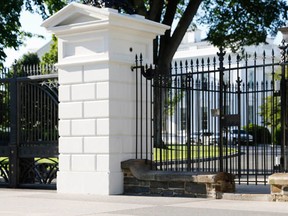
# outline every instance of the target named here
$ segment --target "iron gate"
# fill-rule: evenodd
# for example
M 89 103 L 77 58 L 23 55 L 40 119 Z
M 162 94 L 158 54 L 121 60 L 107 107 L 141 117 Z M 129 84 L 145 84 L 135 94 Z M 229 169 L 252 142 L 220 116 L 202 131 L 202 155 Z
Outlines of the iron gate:
M 0 80 L 0 112 L 1 116 L 0 127 L 0 180 L 1 184 L 11 187 L 56 187 L 56 173 L 58 169 L 58 76 L 55 68 L 48 66 L 43 67 L 39 66 L 27 66 L 17 71 L 15 66 L 14 70 L 2 69 Z
M 167 74 L 160 71 L 156 68 L 142 64 L 142 55 L 136 58 L 136 65 L 132 68 L 136 70 L 136 158 L 153 160 L 158 170 L 210 172 L 227 172 L 235 174 L 239 183 L 267 183 L 268 176 L 275 172 L 283 171 L 283 143 L 281 139 L 281 105 L 279 84 L 281 76 L 281 67 L 273 51 L 267 55 L 265 51 L 258 57 L 256 53 L 242 55 L 227 54 L 221 48 L 216 57 L 203 59 L 194 59 L 171 63 L 170 70 Z

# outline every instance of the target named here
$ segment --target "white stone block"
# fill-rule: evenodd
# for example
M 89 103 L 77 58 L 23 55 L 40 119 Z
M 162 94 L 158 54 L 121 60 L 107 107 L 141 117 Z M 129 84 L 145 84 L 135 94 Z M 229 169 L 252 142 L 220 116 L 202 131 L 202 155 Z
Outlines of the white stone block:
M 121 172 L 122 170 L 121 168 L 122 154 L 110 154 L 109 157 L 110 157 L 109 166 L 109 170 L 112 172 Z
M 61 171 L 57 173 L 57 191 L 58 193 L 81 194 L 91 194 L 104 195 L 108 195 L 110 194 L 109 189 L 109 174 L 107 173 L 89 172 L 75 172 L 77 171 L 63 172 Z
M 97 134 L 98 136 L 109 135 L 110 131 L 109 133 L 109 119 L 97 119 Z
M 85 100 L 91 100 L 95 99 L 96 92 L 95 91 L 95 84 L 93 83 L 85 83 L 87 84 L 72 85 L 71 90 L 72 93 L 71 94 L 72 96 L 71 97 L 73 101 L 78 100 L 82 101 Z
M 96 168 L 97 172 L 107 172 L 109 171 L 110 159 L 109 155 L 108 154 L 106 155 L 97 155 L 97 166 Z
M 67 194 L 84 194 L 107 195 L 115 195 L 123 193 L 123 172 L 117 172 L 113 173 L 109 172 L 62 172 L 61 171 L 57 173 L 57 192 Z
M 109 153 L 110 150 L 109 145 L 109 137 L 85 137 L 84 140 L 84 153 Z
M 66 66 L 65 69 L 60 69 L 58 70 L 59 82 L 60 85 L 66 84 L 70 84 L 81 83 L 83 82 L 83 75 L 82 70 L 83 70 L 82 66 Z
M 83 116 L 83 106 L 82 102 L 62 102 L 64 103 L 59 103 L 59 119 L 71 119 L 82 118 Z
M 117 154 L 111 154 L 111 153 L 108 155 L 97 155 L 97 171 L 100 172 L 110 171 L 111 172 L 120 172 L 121 170 L 121 155 Z
M 63 58 L 76 57 L 81 57 L 85 58 L 88 56 L 94 55 L 96 53 L 100 53 L 104 52 L 104 39 L 100 37 L 96 38 L 95 37 L 88 40 L 86 38 L 80 42 L 78 37 L 77 39 L 79 40 L 75 41 L 72 41 L 70 37 L 70 41 L 72 42 L 64 42 L 63 45 L 63 50 L 64 50 L 63 54 Z
M 59 140 L 59 153 L 67 154 L 72 153 L 83 153 L 83 138 L 81 137 L 60 137 Z
M 100 82 L 102 83 L 97 83 L 96 86 L 96 98 L 99 99 L 108 99 L 109 97 L 109 83 L 107 82 Z
M 97 64 L 91 65 L 84 65 L 84 82 L 101 82 L 109 80 L 109 67 L 108 63 L 99 63 L 96 65 Z
M 136 137 L 134 136 L 122 136 L 122 140 L 123 144 L 122 143 L 123 152 L 126 153 L 132 154 L 135 156 L 133 156 L 135 159 L 136 145 Z M 114 142 L 110 144 L 113 146 L 117 144 L 117 141 L 115 140 L 111 140 Z M 131 159 L 130 157 L 129 159 Z
M 121 172 L 111 172 L 109 176 L 109 194 L 123 194 L 124 190 L 124 178 L 122 170 Z
M 136 84 L 136 70 L 132 71 L 131 70 L 131 62 L 135 62 L 135 54 L 133 57 L 133 60 L 126 64 L 120 64 L 117 62 L 111 62 L 110 65 L 109 80 L 112 82 L 118 82 L 130 84 Z M 138 77 L 140 77 L 140 74 L 138 74 Z
M 70 136 L 71 132 L 71 124 L 70 120 L 59 120 L 58 124 L 59 130 L 59 136 Z
M 60 154 L 59 157 L 59 170 L 62 171 L 70 171 L 71 169 L 71 155 L 69 154 Z
M 110 104 L 109 108 L 110 112 L 110 117 L 119 117 L 119 116 L 123 118 L 123 117 L 128 118 L 134 118 L 135 116 L 136 104 L 128 101 L 118 100 L 113 100 L 109 102 L 111 103 Z
M 96 131 L 96 124 L 95 119 L 83 119 L 79 120 L 73 120 L 71 121 L 72 135 L 75 136 L 84 136 L 95 135 Z
M 105 117 L 107 118 L 109 114 L 109 102 L 106 100 L 104 100 L 102 101 L 84 102 L 84 116 L 85 118 L 98 117 L 102 118 Z
M 59 88 L 59 101 L 62 102 L 70 101 L 71 100 L 71 96 L 70 85 L 60 85 Z
M 130 96 L 132 91 L 135 91 L 135 89 L 131 89 L 127 84 L 128 83 L 118 83 L 114 82 L 109 84 L 110 89 L 109 87 L 109 95 L 110 99 L 124 100 L 128 100 L 126 99 L 131 97 L 128 96 Z
M 125 136 L 117 136 L 111 135 L 109 138 L 110 152 L 111 154 L 115 154 L 116 152 L 116 154 L 123 153 L 124 151 L 123 147 L 123 143 L 126 141 Z
M 110 119 L 110 134 L 115 135 L 128 135 L 135 134 L 135 119 L 119 118 L 112 118 L 114 119 Z
M 72 155 L 71 158 L 71 170 L 74 171 L 85 171 L 83 172 L 95 171 L 96 169 L 96 156 L 94 155 L 85 155 L 81 154 L 83 155 Z

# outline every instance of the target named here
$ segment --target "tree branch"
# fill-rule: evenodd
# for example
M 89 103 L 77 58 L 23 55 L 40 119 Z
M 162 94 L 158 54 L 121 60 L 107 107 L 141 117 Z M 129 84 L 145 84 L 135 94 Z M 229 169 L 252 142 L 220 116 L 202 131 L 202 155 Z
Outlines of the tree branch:
M 164 44 L 161 40 L 160 46 L 159 61 L 162 64 L 166 64 L 171 62 L 169 61 L 171 61 L 187 30 L 197 12 L 202 0 L 190 0 L 175 30 L 174 31 L 172 36 L 168 38 L 166 35 L 165 42 Z M 165 58 L 163 61 L 164 56 L 165 54 Z
M 151 0 L 149 1 L 150 7 L 150 11 L 149 9 L 148 16 L 146 18 L 153 21 L 158 22 L 162 21 L 161 20 L 161 16 L 163 8 L 164 2 L 164 0 Z
M 163 24 L 171 26 L 175 17 L 175 16 L 177 9 L 177 5 L 178 5 L 180 0 L 172 0 L 168 1 L 166 12 L 164 16 L 163 22 L 162 22 Z
M 147 11 L 143 0 L 131 0 L 131 2 L 136 12 L 136 14 L 138 14 L 146 17 L 148 12 Z

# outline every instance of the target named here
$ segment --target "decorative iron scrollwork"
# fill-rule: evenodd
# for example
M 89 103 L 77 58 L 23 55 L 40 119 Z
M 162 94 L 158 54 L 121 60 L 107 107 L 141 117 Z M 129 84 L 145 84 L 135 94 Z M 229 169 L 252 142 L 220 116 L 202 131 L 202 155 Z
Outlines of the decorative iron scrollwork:
M 39 158 L 35 160 L 33 158 L 32 161 L 28 159 L 29 160 L 22 160 L 22 164 L 21 169 L 22 167 L 20 178 L 20 183 L 24 183 L 43 184 L 48 184 L 55 183 L 58 169 L 58 162 L 56 159 L 50 158 Z
M 1 158 L 0 161 L 0 182 L 3 183 L 8 183 L 9 181 L 9 161 L 8 157 L 4 157 L 6 158 Z

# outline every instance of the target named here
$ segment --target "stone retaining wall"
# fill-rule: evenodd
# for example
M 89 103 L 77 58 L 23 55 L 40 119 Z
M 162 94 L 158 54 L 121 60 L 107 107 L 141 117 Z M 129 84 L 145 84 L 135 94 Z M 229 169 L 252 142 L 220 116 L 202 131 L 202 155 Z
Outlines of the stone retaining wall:
M 270 176 L 269 177 L 269 181 L 271 192 L 272 200 L 275 201 L 281 201 L 288 202 L 288 174 L 286 173 L 276 173 Z
M 130 160 L 122 162 L 121 164 L 124 175 L 124 194 L 150 195 L 171 196 L 177 196 L 215 198 L 217 199 L 222 198 L 222 194 L 225 192 L 231 193 L 235 192 L 235 188 L 234 175 L 226 173 L 206 173 L 186 172 L 156 171 L 151 168 L 151 161 L 147 162 L 144 160 Z

